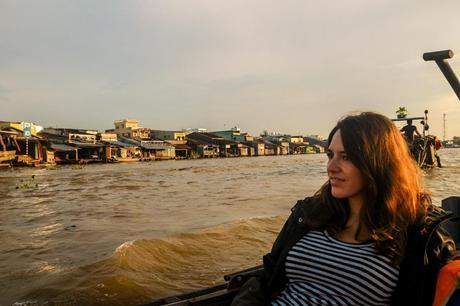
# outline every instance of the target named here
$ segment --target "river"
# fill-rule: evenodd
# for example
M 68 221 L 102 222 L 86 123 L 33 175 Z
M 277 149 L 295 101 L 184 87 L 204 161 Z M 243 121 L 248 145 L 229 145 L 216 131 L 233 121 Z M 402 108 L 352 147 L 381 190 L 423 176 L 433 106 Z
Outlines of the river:
M 17 169 L 0 171 L 0 305 L 136 305 L 149 302 L 157 298 L 217 284 L 223 281 L 223 275 L 259 264 L 262 255 L 267 252 L 296 200 L 312 195 L 326 179 L 326 158 L 324 154 L 170 161 L 120 164 L 97 164 L 83 167 L 67 166 L 45 169 Z M 444 149 L 439 151 L 444 167 L 432 169 L 424 173 L 426 183 L 436 204 L 448 196 L 460 195 L 460 149 Z

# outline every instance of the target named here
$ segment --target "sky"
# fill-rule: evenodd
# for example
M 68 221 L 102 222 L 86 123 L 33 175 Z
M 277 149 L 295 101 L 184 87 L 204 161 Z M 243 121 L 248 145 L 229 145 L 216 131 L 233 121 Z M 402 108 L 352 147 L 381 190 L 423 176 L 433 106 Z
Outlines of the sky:
M 113 120 L 127 118 L 138 119 L 143 127 L 171 130 L 202 127 L 211 130 L 223 130 L 236 126 L 256 136 L 264 130 L 281 133 L 327 135 L 338 119 L 353 112 L 375 111 L 393 118 L 399 106 L 407 107 L 410 116 L 421 116 L 426 108 L 429 112 L 430 133 L 443 137 L 443 114 L 446 113 L 446 137 L 460 136 L 460 102 L 435 64 L 421 59 L 424 52 L 451 49 L 459 52 L 448 63 L 460 75 L 460 1 L 390 0 L 332 0 L 326 1 L 292 0 L 275 1 L 269 0 L 78 0 L 0 0 L 0 121 L 30 121 L 43 126 L 106 130 L 113 127 Z

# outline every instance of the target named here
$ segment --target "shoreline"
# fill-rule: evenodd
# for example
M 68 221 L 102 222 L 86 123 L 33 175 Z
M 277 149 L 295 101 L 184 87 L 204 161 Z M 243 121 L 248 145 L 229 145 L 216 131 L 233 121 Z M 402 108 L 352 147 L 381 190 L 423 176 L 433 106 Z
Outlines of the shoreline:
M 112 161 L 100 160 L 81 160 L 75 163 L 45 163 L 17 164 L 9 164 L 5 163 L 0 165 L 0 171 L 4 170 L 29 169 L 40 169 L 55 170 L 66 166 L 70 166 L 76 170 L 81 169 L 89 165 L 112 164 L 146 163 L 153 162 L 176 161 L 201 160 L 220 159 L 248 158 L 263 157 L 271 157 L 278 156 L 276 157 L 306 155 L 326 154 L 323 152 L 310 153 L 281 154 L 260 155 L 234 156 L 221 156 L 205 157 L 173 158 L 138 158 L 119 160 Z

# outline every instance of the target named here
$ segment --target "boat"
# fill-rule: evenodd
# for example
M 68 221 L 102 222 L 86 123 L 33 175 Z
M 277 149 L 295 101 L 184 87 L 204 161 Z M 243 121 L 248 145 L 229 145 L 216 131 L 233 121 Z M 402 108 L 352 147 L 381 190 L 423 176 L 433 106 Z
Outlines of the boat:
M 262 265 L 244 270 L 228 275 L 224 276 L 224 283 L 219 285 L 178 295 L 162 298 L 140 306 L 188 306 L 192 305 L 197 306 L 229 306 L 241 287 L 250 277 L 260 274 L 263 270 Z M 447 296 L 444 292 L 436 295 L 436 301 L 443 297 L 450 300 L 446 303 L 432 305 L 445 305 L 449 306 L 456 305 L 460 305 L 460 270 L 460 260 L 455 260 L 450 262 L 455 264 L 455 268 L 440 272 L 438 279 L 437 291 L 445 291 L 446 287 L 442 288 L 439 286 L 440 280 L 458 278 L 456 284 L 448 284 L 451 291 Z M 452 211 L 455 214 L 454 221 L 444 225 L 443 228 L 450 233 L 456 243 L 457 249 L 460 253 L 460 227 L 457 225 L 460 218 L 460 197 L 450 197 L 442 201 L 442 205 L 443 209 Z
M 149 303 L 141 305 L 144 306 L 158 306 L 162 305 L 175 306 L 196 305 L 219 306 L 229 306 L 241 287 L 246 281 L 250 277 L 263 271 L 263 266 L 257 266 L 255 267 L 240 271 L 229 275 L 225 275 L 224 278 L 225 283 L 215 286 L 179 295 L 162 298 Z
M 408 143 L 410 151 L 412 156 L 419 166 L 421 168 L 432 168 L 436 166 L 441 168 L 441 162 L 440 158 L 437 154 L 437 150 L 442 147 L 440 140 L 436 136 L 428 134 L 429 127 L 428 122 L 428 110 L 424 110 L 424 116 L 416 117 L 399 117 L 391 120 L 395 122 L 412 120 L 413 121 L 420 120 L 420 124 L 422 125 L 422 135 L 419 137 L 415 137 L 412 143 Z
M 262 271 L 262 266 L 258 266 L 229 275 L 224 276 L 225 283 L 215 286 L 179 295 L 162 298 L 142 306 L 158 306 L 162 305 L 177 306 L 194 305 L 223 306 L 229 305 L 240 288 L 249 277 Z M 455 260 L 450 262 L 456 264 L 455 268 L 449 272 L 443 268 L 438 279 L 437 295 L 433 305 L 460 305 L 460 260 Z M 435 159 L 440 167 L 440 161 L 436 157 L 436 137 L 424 134 L 428 130 L 427 117 L 428 111 L 425 111 L 424 117 L 407 118 L 405 117 L 394 119 L 392 121 L 404 121 L 408 119 L 416 120 L 420 119 L 423 126 L 423 136 L 410 145 L 411 152 L 420 167 L 434 167 Z M 460 100 L 460 84 L 456 76 L 445 59 L 452 58 L 453 54 L 451 50 L 440 51 L 427 53 L 423 55 L 424 61 L 435 61 L 452 87 Z M 453 197 L 443 200 L 442 207 L 453 212 L 460 220 L 460 197 Z M 457 250 L 460 251 L 460 227 L 454 221 L 444 227 L 452 236 L 456 242 Z M 446 288 L 439 287 L 439 282 L 446 273 L 453 273 L 446 276 L 453 280 L 449 285 L 451 292 L 438 295 L 439 291 L 445 290 Z M 439 297 L 449 300 L 444 300 L 438 301 Z

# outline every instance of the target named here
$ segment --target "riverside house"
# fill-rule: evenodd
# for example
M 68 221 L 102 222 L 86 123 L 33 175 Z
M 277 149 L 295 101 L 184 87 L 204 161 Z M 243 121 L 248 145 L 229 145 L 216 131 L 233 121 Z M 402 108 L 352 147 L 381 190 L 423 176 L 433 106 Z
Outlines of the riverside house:
M 242 133 L 238 127 L 209 133 L 202 129 L 178 131 L 156 130 L 140 127 L 138 120 L 132 119 L 114 120 L 114 128 L 100 134 L 95 130 L 60 128 L 48 128 L 44 129 L 31 123 L 0 121 L 0 167 L 6 167 L 13 165 L 45 165 L 49 164 L 131 161 L 163 159 L 209 157 L 228 157 L 295 154 L 315 153 L 324 152 L 324 141 L 316 136 L 309 145 L 306 137 L 264 133 L 262 138 L 252 136 L 247 133 Z
M 219 131 L 215 131 L 209 132 L 214 135 L 219 136 L 227 140 L 237 142 L 243 142 L 250 141 L 253 139 L 249 140 L 248 138 L 252 138 L 252 136 L 251 136 L 246 133 L 241 133 L 240 128 L 236 127 L 235 127 L 228 130 Z
M 56 163 L 86 163 L 101 162 L 105 160 L 106 152 L 106 145 L 101 143 L 97 142 L 97 138 L 98 130 L 66 128 L 45 128 L 41 134 L 44 138 L 48 140 L 50 147 L 54 152 Z
M 143 140 L 131 139 L 123 137 L 120 137 L 120 140 L 123 142 L 135 145 L 141 149 L 142 155 L 141 159 L 144 161 L 152 160 L 156 160 L 175 159 L 175 150 L 174 146 L 164 141 L 158 140 Z
M 150 139 L 155 140 L 165 140 L 170 141 L 168 140 L 181 141 L 185 141 L 185 137 L 187 133 L 183 131 L 177 131 L 157 130 L 150 130 Z
M 18 165 L 37 166 L 41 164 L 43 160 L 43 146 L 42 141 L 38 136 L 33 136 L 26 138 L 24 137 L 22 132 L 12 129 L 2 129 L 0 132 L 0 144 L 1 148 L 0 153 L 0 167 L 9 167 L 12 165 Z
M 327 141 L 316 135 L 312 135 L 314 136 L 308 136 L 304 137 L 304 142 L 306 142 L 313 146 L 318 146 L 318 150 L 317 148 L 318 153 L 324 153 L 325 149 L 327 146 Z M 320 147 L 322 148 L 319 148 Z
M 88 130 L 85 134 L 79 133 L 68 133 L 68 144 L 77 148 L 77 160 L 81 163 L 101 162 L 101 161 L 105 160 L 106 153 L 106 147 L 103 143 L 98 143 L 96 138 L 97 134 L 96 130 L 94 134 L 92 130 L 90 135 Z
M 303 136 L 296 136 L 286 135 L 287 139 L 290 143 L 303 143 L 304 141 L 304 140 Z
M 139 127 L 139 121 L 134 119 L 123 119 L 121 120 L 115 120 L 114 123 L 115 129 L 106 130 L 107 133 L 115 133 L 118 137 L 122 137 L 127 138 L 139 140 L 150 140 L 150 129 L 148 128 Z
M 267 140 L 263 139 L 260 140 L 264 143 L 264 155 L 275 155 L 277 151 L 277 145 Z
M 174 147 L 175 151 L 175 158 L 178 159 L 186 159 L 191 158 L 193 153 L 193 149 L 188 145 L 186 140 L 166 140 L 165 142 L 169 143 L 170 144 Z
M 0 156 L 0 162 L 6 162 L 6 164 L 37 166 L 43 163 L 43 157 L 44 149 L 46 152 L 46 146 L 44 146 L 44 141 L 38 136 L 38 132 L 43 128 L 32 123 L 22 122 L 18 122 L 0 121 L 0 142 L 2 149 Z M 14 152 L 14 158 L 13 155 L 13 150 Z
M 291 143 L 290 146 L 290 154 L 305 154 L 313 152 L 311 151 L 311 147 L 310 149 L 308 143 L 300 142 L 296 142 L 298 143 Z
M 10 167 L 16 156 L 16 151 L 18 147 L 18 145 L 16 141 L 15 143 L 15 138 L 11 137 L 17 133 L 9 131 L 4 130 L 6 131 L 0 129 L 0 144 L 1 148 L 0 153 L 0 168 L 6 167 Z
M 193 151 L 191 153 L 191 157 L 194 158 L 208 158 L 219 157 L 220 155 L 220 151 L 219 146 L 209 142 L 197 139 L 197 138 L 190 137 L 192 138 L 187 138 L 187 146 L 191 147 Z
M 251 152 L 252 154 L 254 150 L 250 150 L 251 146 L 246 143 L 253 141 L 253 137 L 247 133 L 242 133 L 238 127 L 235 127 L 229 130 L 217 131 L 210 132 L 213 135 L 219 136 L 227 140 L 237 144 L 236 151 L 238 152 L 232 156 L 251 156 Z M 232 149 L 232 153 L 233 151 L 236 149 Z
M 272 143 L 276 145 L 275 150 L 275 155 L 288 155 L 290 151 L 290 144 L 289 139 L 291 138 L 285 135 L 280 135 L 276 134 L 274 135 L 269 135 L 263 136 L 263 139 L 267 140 Z
M 212 144 L 219 147 L 220 157 L 228 157 L 243 156 L 247 156 L 248 149 L 246 145 L 233 141 L 227 140 L 220 136 L 214 134 L 208 133 L 191 133 L 186 136 L 187 140 L 188 139 L 204 142 L 208 144 Z
M 150 134 L 150 138 L 153 140 L 161 140 L 166 142 L 173 146 L 175 151 L 175 158 L 179 159 L 190 158 L 192 155 L 192 148 L 187 145 L 186 136 L 187 132 L 183 131 L 178 131 L 156 130 L 151 129 Z
M 260 138 L 254 138 L 254 140 L 250 142 L 246 142 L 246 145 L 250 145 L 253 148 L 254 152 L 254 156 L 261 156 L 265 155 L 265 142 Z
M 118 140 L 117 134 L 111 133 L 98 133 L 98 140 L 102 143 L 106 145 L 106 149 L 105 160 L 112 162 L 121 162 L 138 161 L 142 157 L 142 153 L 140 148 L 136 145 L 124 142 Z
M 78 148 L 68 145 L 68 136 L 63 129 L 53 128 L 46 128 L 39 133 L 41 137 L 46 140 L 47 146 L 47 162 L 50 163 L 63 164 L 67 164 L 78 163 Z M 53 160 L 53 162 L 50 161 Z

